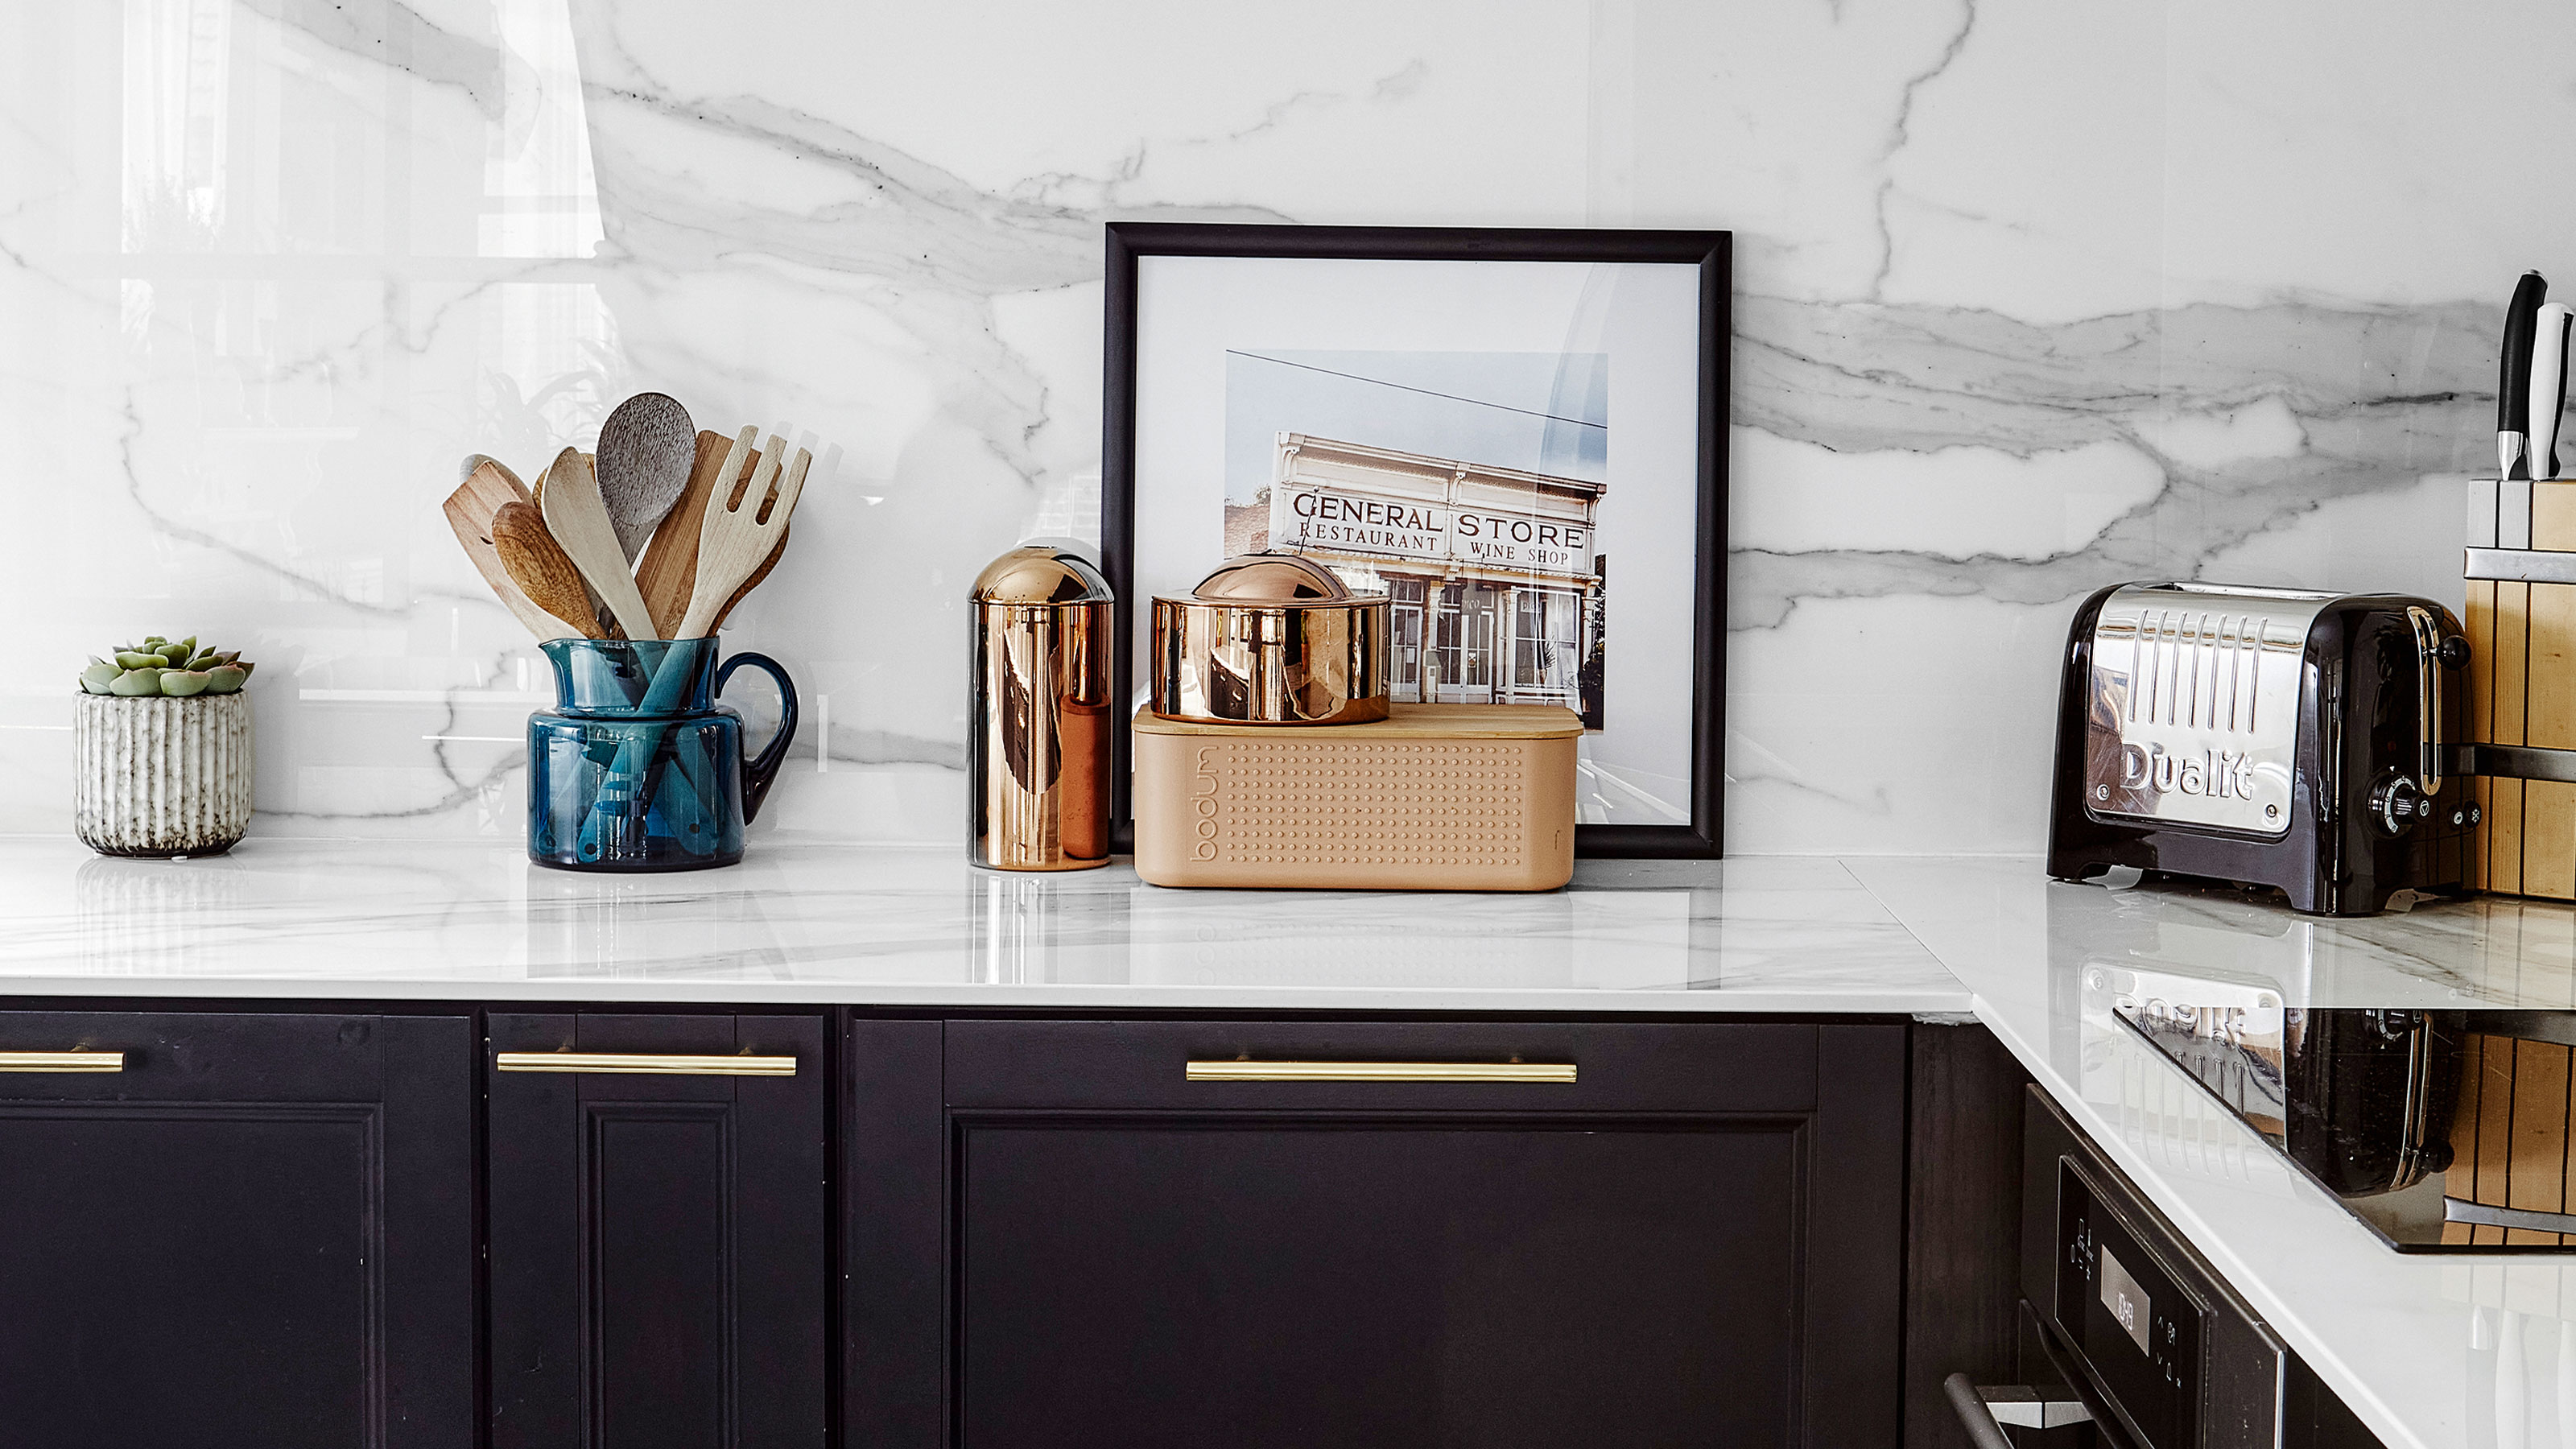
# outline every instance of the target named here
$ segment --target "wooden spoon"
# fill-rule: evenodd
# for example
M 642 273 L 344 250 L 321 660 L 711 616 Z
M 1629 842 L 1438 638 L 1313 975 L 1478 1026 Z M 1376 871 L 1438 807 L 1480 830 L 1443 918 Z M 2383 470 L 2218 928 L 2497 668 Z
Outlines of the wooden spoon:
M 468 557 L 502 603 L 540 641 L 582 636 L 583 630 L 538 606 L 511 576 L 499 556 L 491 531 L 493 517 L 503 505 L 529 502 L 527 492 L 498 464 L 486 458 L 443 503 L 443 512 Z
M 514 500 L 497 509 L 492 521 L 492 539 L 503 565 L 528 596 L 549 614 L 576 622 L 582 637 L 595 639 L 605 637 L 591 612 L 583 579 L 574 564 L 554 539 L 535 505 Z
M 767 455 L 739 494 L 727 487 L 724 499 L 711 497 L 702 526 L 698 562 L 689 609 L 675 638 L 701 637 L 711 632 L 717 617 L 775 549 L 795 507 L 811 460 L 809 453 L 799 448 L 794 463 L 782 474 L 776 465 L 786 452 L 786 441 L 773 433 Z M 740 463 L 750 454 L 758 429 L 747 426 L 735 441 L 728 458 L 726 477 L 739 476 Z M 778 484 L 774 501 L 769 497 L 772 479 Z
M 660 523 L 636 567 L 637 583 L 653 616 L 658 637 L 671 638 L 688 612 L 706 506 L 719 481 L 723 480 L 733 440 L 709 430 L 696 434 L 695 458 L 686 490 Z M 746 467 L 757 466 L 758 453 L 750 454 Z
M 590 459 L 574 448 L 565 448 L 549 468 L 540 507 L 548 531 L 629 639 L 658 637 L 603 502 Z
M 633 396 L 617 407 L 604 424 L 596 452 L 598 486 L 624 556 L 631 563 L 689 485 L 694 464 L 695 428 L 684 406 L 659 392 Z

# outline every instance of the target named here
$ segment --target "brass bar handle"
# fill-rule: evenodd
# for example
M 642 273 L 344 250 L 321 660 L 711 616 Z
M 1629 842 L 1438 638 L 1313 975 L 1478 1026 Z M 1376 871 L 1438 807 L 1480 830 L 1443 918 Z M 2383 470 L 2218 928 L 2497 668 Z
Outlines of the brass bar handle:
M 0 1072 L 27 1073 L 115 1073 L 124 1070 L 124 1054 L 120 1051 L 0 1051 Z
M 1575 1084 L 1578 1070 L 1574 1063 L 1263 1061 L 1235 1060 L 1190 1060 L 1186 1065 L 1186 1081 L 1245 1082 L 1249 1081 L 1507 1083 Z
M 793 1076 L 798 1068 L 795 1056 L 620 1054 L 553 1052 L 497 1052 L 496 1069 L 504 1072 L 577 1073 L 667 1075 Z

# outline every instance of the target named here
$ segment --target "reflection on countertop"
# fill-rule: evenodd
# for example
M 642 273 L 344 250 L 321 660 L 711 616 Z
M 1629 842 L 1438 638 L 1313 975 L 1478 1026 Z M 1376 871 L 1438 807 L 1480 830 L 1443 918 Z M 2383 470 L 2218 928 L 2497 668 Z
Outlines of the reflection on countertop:
M 2120 987 L 2181 991 L 2186 980 L 2252 1008 L 2271 995 L 2285 1010 L 2564 1011 L 2576 1005 L 2576 907 L 2495 897 L 2420 903 L 2406 913 L 2345 920 L 2302 919 L 2233 889 L 2162 884 L 2123 890 L 2049 883 L 2032 861 L 1852 860 L 1853 871 L 1975 994 L 1978 1015 L 2158 1207 L 2389 1445 L 2428 1449 L 2576 1445 L 2576 1264 L 2563 1254 L 2471 1259 L 2400 1254 L 2116 1013 Z
M 1969 1001 L 1949 972 L 1834 859 L 1790 858 L 1703 862 L 1586 862 L 1571 888 L 1537 895 L 1165 890 L 1139 883 L 1129 868 L 1024 876 L 976 870 L 957 851 L 770 838 L 737 867 L 689 875 L 585 875 L 533 867 L 513 848 L 465 844 L 251 840 L 227 856 L 189 862 L 95 858 L 64 839 L 0 839 L 0 991 L 65 993 L 403 996 L 986 1004 L 1380 1006 L 1392 1008 L 1959 1012 Z

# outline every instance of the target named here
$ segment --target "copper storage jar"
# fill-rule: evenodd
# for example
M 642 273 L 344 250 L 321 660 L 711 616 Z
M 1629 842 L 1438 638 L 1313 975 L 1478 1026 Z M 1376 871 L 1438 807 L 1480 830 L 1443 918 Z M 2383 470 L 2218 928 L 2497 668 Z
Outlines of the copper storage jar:
M 1329 568 L 1297 555 L 1263 553 L 1237 556 L 1206 577 L 1188 596 L 1152 600 L 1150 712 L 1164 719 L 1198 723 L 1268 725 L 1325 725 L 1383 721 L 1389 714 L 1388 659 L 1390 605 L 1385 594 L 1356 594 Z
M 987 567 L 972 587 L 972 696 L 969 725 L 972 855 L 975 864 L 1005 870 L 1071 870 L 1106 865 L 1109 855 L 1109 795 L 1113 731 L 1120 721 L 1112 706 L 1111 663 L 1115 629 L 1113 593 L 1095 565 L 1068 548 L 1037 544 L 1013 549 Z

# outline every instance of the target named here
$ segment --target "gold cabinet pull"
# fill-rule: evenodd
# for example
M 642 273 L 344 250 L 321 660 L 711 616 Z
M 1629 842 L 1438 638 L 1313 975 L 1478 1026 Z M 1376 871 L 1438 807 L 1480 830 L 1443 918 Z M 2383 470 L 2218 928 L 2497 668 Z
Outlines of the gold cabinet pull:
M 1186 1063 L 1186 1081 L 1246 1082 L 1251 1081 L 1368 1082 L 1529 1083 L 1574 1084 L 1577 1080 L 1577 1065 L 1569 1063 L 1257 1061 L 1238 1060 L 1194 1060 Z
M 0 1072 L 31 1073 L 115 1073 L 124 1070 L 124 1053 L 111 1051 L 0 1051 Z
M 551 1052 L 498 1052 L 497 1070 L 508 1072 L 761 1076 L 793 1076 L 798 1068 L 795 1056 L 618 1054 Z

